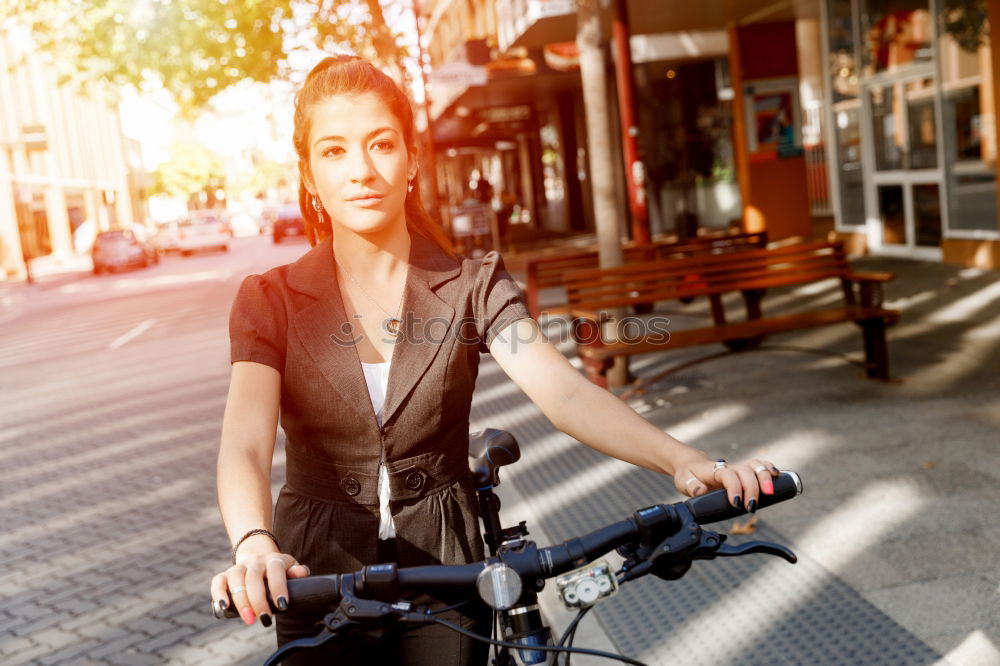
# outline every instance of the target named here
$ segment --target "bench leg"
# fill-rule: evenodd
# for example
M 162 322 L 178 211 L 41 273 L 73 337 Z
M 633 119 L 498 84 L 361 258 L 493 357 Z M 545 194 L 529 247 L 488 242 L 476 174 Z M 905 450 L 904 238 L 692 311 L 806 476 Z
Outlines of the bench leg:
M 886 337 L 886 322 L 881 318 L 858 321 L 863 331 L 866 360 L 866 372 L 868 377 L 873 379 L 890 380 L 889 371 L 888 351 Z
M 605 389 L 609 388 L 607 372 L 611 367 L 613 363 L 613 359 L 600 360 L 583 357 L 583 364 L 588 380 L 600 387 Z

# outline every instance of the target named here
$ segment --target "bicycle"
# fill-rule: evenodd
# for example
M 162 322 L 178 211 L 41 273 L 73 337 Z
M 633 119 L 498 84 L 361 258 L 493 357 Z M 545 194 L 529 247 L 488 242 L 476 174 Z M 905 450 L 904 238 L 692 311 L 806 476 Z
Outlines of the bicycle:
M 695 561 L 759 553 L 773 555 L 794 564 L 797 556 L 785 546 L 754 540 L 737 546 L 725 545 L 726 535 L 701 529 L 701 525 L 744 515 L 747 511 L 733 507 L 722 489 L 680 502 L 645 507 L 626 519 L 556 545 L 540 548 L 525 537 L 529 534 L 525 520 L 510 528 L 500 525 L 500 501 L 493 489 L 500 484 L 499 469 L 520 459 L 519 445 L 509 432 L 490 428 L 470 435 L 470 466 L 480 505 L 483 534 L 490 556 L 484 561 L 467 564 L 399 568 L 395 563 L 370 565 L 356 572 L 288 580 L 289 606 L 319 613 L 327 610 L 321 631 L 314 637 L 289 642 L 270 655 L 264 666 L 272 666 L 296 651 L 307 650 L 356 631 L 399 623 L 418 624 L 436 623 L 494 646 L 494 666 L 542 664 L 564 652 L 567 665 L 572 654 L 590 655 L 642 666 L 641 662 L 623 655 L 572 646 L 579 622 L 596 603 L 615 594 L 620 585 L 650 574 L 665 580 L 679 580 Z M 494 635 L 482 636 L 437 617 L 438 609 L 414 606 L 400 596 L 406 591 L 436 592 L 447 589 L 475 590 L 481 600 L 494 609 Z M 550 630 L 539 609 L 536 596 L 553 577 L 562 604 L 578 613 L 555 645 Z M 774 479 L 774 495 L 760 495 L 759 509 L 800 495 L 804 487 L 797 473 L 784 471 Z M 608 562 L 596 559 L 615 549 L 625 559 L 620 569 L 614 572 Z M 221 614 L 213 604 L 213 613 L 221 619 L 238 617 L 230 598 L 229 608 Z M 498 619 L 503 639 L 496 637 Z

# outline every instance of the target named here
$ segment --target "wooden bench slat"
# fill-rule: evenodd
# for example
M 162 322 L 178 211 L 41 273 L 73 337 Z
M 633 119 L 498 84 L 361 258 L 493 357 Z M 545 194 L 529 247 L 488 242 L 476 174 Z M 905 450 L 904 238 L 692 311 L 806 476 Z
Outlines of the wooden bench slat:
M 890 310 L 854 306 L 777 316 L 764 319 L 733 323 L 707 328 L 681 330 L 669 332 L 669 341 L 665 343 L 622 342 L 581 348 L 580 355 L 595 359 L 601 359 L 641 354 L 668 349 L 672 347 L 678 348 L 731 341 L 764 335 L 801 330 L 839 323 L 887 317 L 893 320 L 898 313 Z

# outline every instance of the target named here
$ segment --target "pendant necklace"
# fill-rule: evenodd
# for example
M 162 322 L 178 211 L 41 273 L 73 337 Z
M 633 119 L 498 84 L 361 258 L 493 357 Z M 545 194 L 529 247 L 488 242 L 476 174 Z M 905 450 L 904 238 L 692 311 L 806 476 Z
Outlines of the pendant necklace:
M 363 295 L 381 311 L 387 316 L 383 323 L 383 328 L 389 333 L 394 336 L 398 334 L 401 324 L 400 315 L 403 298 L 405 294 L 405 283 L 395 315 L 389 313 L 373 298 L 368 293 L 353 277 L 342 265 L 338 263 L 340 269 L 356 287 L 360 290 Z

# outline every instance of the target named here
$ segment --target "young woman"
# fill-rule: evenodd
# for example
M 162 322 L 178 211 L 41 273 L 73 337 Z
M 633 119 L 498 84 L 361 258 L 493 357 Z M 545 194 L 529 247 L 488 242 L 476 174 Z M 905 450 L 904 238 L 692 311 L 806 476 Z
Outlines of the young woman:
M 402 566 L 473 561 L 484 557 L 476 504 L 467 465 L 469 414 L 480 354 L 486 351 L 561 431 L 606 454 L 673 476 L 678 490 L 693 496 L 724 485 L 733 504 L 753 506 L 760 492 L 770 493 L 774 465 L 760 460 L 725 467 L 657 429 L 608 392 L 589 383 L 542 335 L 495 251 L 478 261 L 458 256 L 420 204 L 414 123 L 408 100 L 394 82 L 362 59 L 345 56 L 325 59 L 311 71 L 296 99 L 294 144 L 300 160 L 300 203 L 313 249 L 296 262 L 244 280 L 231 313 L 232 373 L 218 459 L 218 496 L 224 522 L 233 544 L 233 566 L 213 578 L 211 592 L 216 605 L 230 597 L 246 623 L 271 624 L 267 588 L 281 611 L 288 606 L 287 578 L 352 571 L 374 562 L 397 561 Z M 485 648 L 438 626 L 389 633 L 376 643 L 360 638 L 320 654 L 302 655 L 300 663 L 387 663 L 484 664 Z M 286 481 L 272 514 L 270 474 L 279 414 L 286 437 Z M 279 643 L 317 633 L 317 618 L 296 616 L 293 609 L 277 615 Z M 451 612 L 452 620 L 488 633 L 490 615 L 472 604 Z

